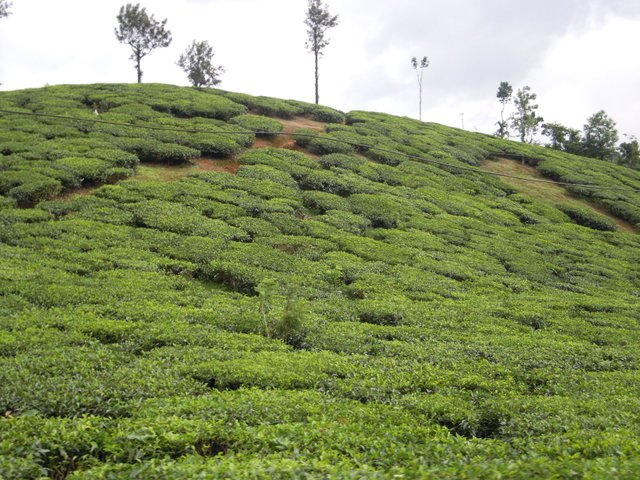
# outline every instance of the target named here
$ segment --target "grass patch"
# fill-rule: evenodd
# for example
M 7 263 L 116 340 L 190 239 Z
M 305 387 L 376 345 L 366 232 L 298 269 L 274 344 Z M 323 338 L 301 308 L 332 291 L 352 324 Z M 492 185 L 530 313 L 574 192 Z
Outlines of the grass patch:
M 545 204 L 555 207 L 565 206 L 591 210 L 610 219 L 620 230 L 632 233 L 640 233 L 640 229 L 628 222 L 611 214 L 602 208 L 596 206 L 591 202 L 577 198 L 563 186 L 551 183 L 532 182 L 525 179 L 547 180 L 533 167 L 518 161 L 505 158 L 484 160 L 481 165 L 482 169 L 489 172 L 523 177 L 524 179 L 504 177 L 499 177 L 502 181 L 517 188 L 518 192 L 533 198 Z

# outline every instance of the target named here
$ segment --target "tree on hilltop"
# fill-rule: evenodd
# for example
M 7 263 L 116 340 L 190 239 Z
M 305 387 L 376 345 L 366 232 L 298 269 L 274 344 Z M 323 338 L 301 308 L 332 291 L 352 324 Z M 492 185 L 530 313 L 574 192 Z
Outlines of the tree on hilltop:
M 127 4 L 121 7 L 117 18 L 119 26 L 115 30 L 116 37 L 120 43 L 128 44 L 132 50 L 132 54 L 129 59 L 134 60 L 137 73 L 137 82 L 141 83 L 142 76 L 141 65 L 141 59 L 155 49 L 169 46 L 172 40 L 171 32 L 165 28 L 167 19 L 163 20 L 162 22 L 156 21 L 153 15 L 149 16 L 146 12 L 146 8 L 141 8 L 139 3 L 135 5 Z
M 542 135 L 547 136 L 550 138 L 551 143 L 546 145 L 548 147 L 557 150 L 578 155 L 583 154 L 582 137 L 581 133 L 579 130 L 567 127 L 557 122 L 550 122 L 542 124 Z
M 411 58 L 411 64 L 413 68 L 416 72 L 419 89 L 419 119 L 422 120 L 422 87 L 423 73 L 425 69 L 429 67 L 430 63 L 427 57 L 428 56 L 424 56 L 419 63 L 416 57 Z
M 585 155 L 594 158 L 598 158 L 602 160 L 614 160 L 616 156 L 616 144 L 618 141 L 618 132 L 616 128 L 616 123 L 606 114 L 603 109 L 587 119 L 587 123 L 584 126 L 583 146 Z
M 321 0 L 309 0 L 307 15 L 304 22 L 308 27 L 307 31 L 308 37 L 305 46 L 309 52 L 314 54 L 315 64 L 315 103 L 319 104 L 319 75 L 318 62 L 324 48 L 329 45 L 329 40 L 324 36 L 327 29 L 335 27 L 338 23 L 338 15 L 332 16 L 329 12 L 327 6 L 322 4 Z
M 637 138 L 634 136 L 630 136 L 627 142 L 624 142 L 619 145 L 619 152 L 620 156 L 619 161 L 620 164 L 628 166 L 632 168 L 640 168 L 640 147 Z
M 502 105 L 501 114 L 501 118 L 499 122 L 497 122 L 498 128 L 495 134 L 497 136 L 500 138 L 509 138 L 510 133 L 509 132 L 508 121 L 505 121 L 504 116 L 504 111 L 507 103 L 511 100 L 513 92 L 513 88 L 508 82 L 504 81 L 500 83 L 496 97 L 497 97 Z
M 12 13 L 9 10 L 13 3 L 7 0 L 0 0 L 0 18 L 2 18 L 6 17 Z
M 516 111 L 511 120 L 512 127 L 519 133 L 521 142 L 525 143 L 533 143 L 535 134 L 537 133 L 539 125 L 545 120 L 536 114 L 539 105 L 532 103 L 536 100 L 537 95 L 531 92 L 530 86 L 525 86 L 517 91 L 514 101 Z
M 224 71 L 224 67 L 220 66 L 215 66 L 212 64 L 213 52 L 212 46 L 206 41 L 198 42 L 194 40 L 184 53 L 180 55 L 177 65 L 183 69 L 192 85 L 197 88 L 202 87 L 215 86 L 221 82 L 219 77 Z

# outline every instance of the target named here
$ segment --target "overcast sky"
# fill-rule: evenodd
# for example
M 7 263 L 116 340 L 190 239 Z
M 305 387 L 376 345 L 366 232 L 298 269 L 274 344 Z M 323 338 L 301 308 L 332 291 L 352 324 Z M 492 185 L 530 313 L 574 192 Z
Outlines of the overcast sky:
M 620 133 L 640 135 L 640 0 L 326 0 L 332 13 L 339 15 L 339 25 L 328 32 L 330 43 L 320 64 L 320 102 L 342 110 L 373 110 L 418 118 L 418 85 L 409 58 L 427 55 L 432 65 L 425 71 L 423 119 L 453 126 L 464 128 L 492 133 L 501 108 L 495 96 L 500 81 L 509 81 L 516 89 L 528 84 L 538 96 L 539 112 L 547 121 L 556 121 L 581 129 L 587 117 L 603 108 L 617 123 Z M 170 47 L 154 51 L 142 60 L 143 81 L 188 85 L 186 76 L 174 62 L 193 40 L 208 40 L 215 50 L 214 62 L 226 68 L 220 88 L 252 94 L 313 101 L 313 58 L 304 47 L 306 0 L 147 0 L 139 3 L 159 20 L 166 18 L 174 39 Z M 0 20 L 0 90 L 9 90 L 65 83 L 136 82 L 136 75 L 128 46 L 118 43 L 113 32 L 122 0 L 13 0 L 12 15 Z

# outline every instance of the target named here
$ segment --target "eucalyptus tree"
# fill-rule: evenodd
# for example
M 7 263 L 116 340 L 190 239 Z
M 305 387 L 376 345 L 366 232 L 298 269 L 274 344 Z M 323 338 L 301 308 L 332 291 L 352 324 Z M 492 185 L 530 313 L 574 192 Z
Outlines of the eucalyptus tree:
M 130 59 L 134 61 L 137 74 L 137 82 L 141 83 L 142 76 L 141 63 L 141 59 L 157 48 L 161 48 L 168 47 L 172 41 L 171 32 L 166 29 L 166 25 L 167 19 L 160 21 L 155 20 L 153 15 L 149 16 L 144 8 L 137 5 L 127 4 L 121 7 L 117 18 L 118 26 L 115 30 L 116 37 L 118 41 L 131 47 L 132 53 Z
M 329 41 L 325 35 L 325 31 L 338 25 L 338 16 L 331 15 L 327 6 L 322 4 L 321 0 L 308 0 L 308 6 L 307 15 L 304 22 L 308 27 L 307 32 L 308 37 L 305 45 L 308 51 L 314 55 L 315 65 L 315 103 L 319 104 L 319 57 L 322 56 L 324 48 L 329 45 Z
M 413 68 L 416 72 L 417 80 L 419 88 L 419 119 L 422 120 L 422 89 L 423 73 L 425 69 L 429 67 L 430 63 L 427 57 L 428 56 L 424 56 L 419 63 L 416 57 L 411 58 L 411 64 Z
M 504 81 L 500 83 L 496 96 L 502 105 L 501 112 L 501 118 L 499 122 L 497 122 L 498 128 L 495 135 L 501 138 L 508 138 L 510 134 L 509 133 L 508 121 L 504 120 L 504 111 L 507 103 L 511 100 L 513 92 L 513 88 L 508 82 Z

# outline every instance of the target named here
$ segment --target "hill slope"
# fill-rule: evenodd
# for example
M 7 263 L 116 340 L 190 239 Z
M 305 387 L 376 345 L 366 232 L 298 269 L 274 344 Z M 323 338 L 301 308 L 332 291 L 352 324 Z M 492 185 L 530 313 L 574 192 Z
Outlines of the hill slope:
M 470 168 L 498 155 L 523 158 L 550 177 L 602 188 L 571 187 L 631 223 L 640 223 L 640 175 L 632 170 L 453 129 L 377 113 L 337 111 L 299 102 L 157 85 L 93 85 L 0 93 L 0 111 L 68 116 L 85 120 L 0 113 L 0 225 L 0 413 L 0 475 L 4 478 L 191 478 L 202 475 L 236 478 L 356 477 L 458 478 L 551 477 L 636 478 L 640 472 L 639 359 L 640 236 L 616 231 L 609 219 L 587 208 L 560 208 L 519 193 L 511 185 Z M 304 118 L 326 124 L 324 133 L 298 132 L 295 145 L 255 131 L 276 132 Z M 91 194 L 59 199 L 58 195 L 89 187 Z

